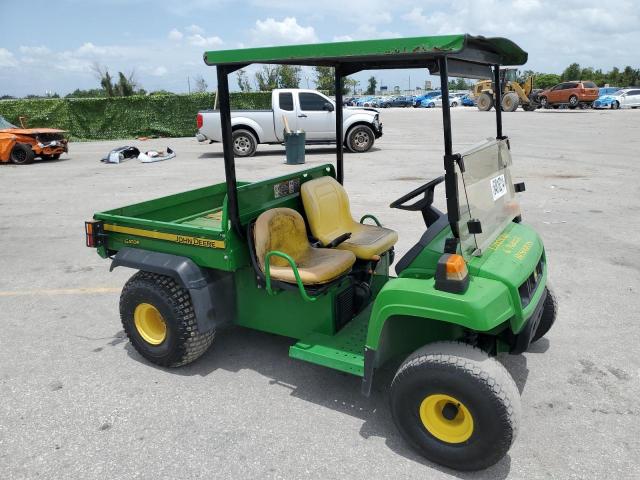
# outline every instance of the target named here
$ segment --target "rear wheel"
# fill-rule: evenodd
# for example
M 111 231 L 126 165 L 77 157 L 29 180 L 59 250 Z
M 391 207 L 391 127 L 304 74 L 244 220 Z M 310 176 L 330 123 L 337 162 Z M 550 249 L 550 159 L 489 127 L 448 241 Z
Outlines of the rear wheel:
M 569 98 L 569 107 L 572 108 L 576 108 L 578 105 L 579 101 L 577 96 L 573 95 L 572 94 Z
M 513 92 L 509 92 L 502 97 L 502 107 L 503 111 L 510 112 L 517 110 L 519 103 L 519 98 L 517 94 Z
M 368 151 L 373 146 L 375 137 L 372 129 L 365 125 L 358 125 L 349 130 L 347 137 L 347 146 L 352 152 L 361 153 Z
M 517 435 L 521 409 L 519 392 L 512 378 L 501 364 L 481 350 L 467 344 L 454 342 L 438 342 L 421 348 L 406 359 L 394 377 L 391 388 L 391 408 L 394 421 L 404 438 L 417 450 L 430 460 L 443 465 L 460 470 L 479 470 L 493 465 L 507 453 Z
M 202 355 L 210 346 L 215 334 L 214 330 L 203 333 L 199 331 L 189 292 L 170 277 L 153 273 L 140 271 L 131 277 L 123 289 L 120 299 L 120 311 L 122 324 L 131 343 L 138 353 L 151 362 L 166 367 L 178 367 L 192 362 Z
M 493 97 L 488 93 L 484 92 L 479 95 L 477 102 L 477 106 L 479 110 L 484 111 L 488 111 L 493 107 L 494 103 Z
M 552 291 L 548 289 L 546 298 L 544 303 L 542 315 L 539 324 L 531 341 L 534 342 L 546 335 L 555 322 L 558 308 L 556 299 Z
M 10 157 L 11 162 L 15 164 L 29 164 L 33 162 L 35 155 L 29 144 L 16 143 L 11 152 Z
M 244 129 L 240 129 L 233 131 L 233 149 L 235 157 L 249 157 L 255 154 L 257 147 L 257 139 L 253 133 Z

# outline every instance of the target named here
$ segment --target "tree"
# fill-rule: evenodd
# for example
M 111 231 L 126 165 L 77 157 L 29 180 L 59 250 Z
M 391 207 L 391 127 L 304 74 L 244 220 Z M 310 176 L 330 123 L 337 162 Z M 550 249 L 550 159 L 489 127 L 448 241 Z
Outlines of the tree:
M 344 86 L 345 94 L 351 94 L 355 95 L 356 93 L 356 88 L 359 82 L 357 80 L 350 78 L 345 78 L 344 82 Z
M 85 90 L 77 89 L 70 93 L 65 96 L 65 98 L 96 98 L 105 97 L 105 90 L 101 88 L 96 88 L 94 89 L 89 89 Z
M 301 67 L 298 66 L 282 65 L 277 66 L 278 84 L 279 88 L 299 88 Z
M 96 62 L 91 67 L 107 97 L 122 96 L 130 96 L 136 94 L 145 94 L 146 92 L 138 86 L 137 82 L 135 79 L 135 70 L 132 70 L 127 77 L 123 72 L 118 72 L 118 81 L 114 82 L 107 68 L 102 66 Z
M 561 81 L 580 80 L 580 76 L 582 71 L 578 63 L 572 63 L 565 69 L 561 75 Z
M 238 86 L 242 92 L 248 92 L 252 91 L 250 83 L 247 77 L 245 69 L 241 69 L 236 72 Z
M 448 84 L 449 90 L 466 90 L 470 88 L 470 86 L 464 78 L 455 78 L 457 79 L 449 80 Z
M 204 93 L 208 90 L 208 85 L 204 78 L 200 75 L 198 75 L 194 77 L 195 86 L 194 84 L 194 92 L 199 93 Z
M 534 80 L 534 84 L 536 88 L 545 89 L 549 88 L 561 82 L 560 76 L 556 74 L 547 74 L 541 73 L 537 74 Z
M 315 66 L 315 73 L 316 76 L 315 81 L 317 90 L 322 90 L 328 92 L 329 95 L 335 95 L 334 80 L 334 71 L 333 67 L 321 66 Z
M 366 90 L 366 94 L 371 95 L 375 94 L 377 86 L 377 81 L 375 77 L 371 76 L 368 80 L 368 85 Z
M 274 89 L 278 88 L 278 67 L 271 65 L 264 65 L 260 71 L 256 72 L 255 76 L 257 85 L 259 91 L 270 91 Z

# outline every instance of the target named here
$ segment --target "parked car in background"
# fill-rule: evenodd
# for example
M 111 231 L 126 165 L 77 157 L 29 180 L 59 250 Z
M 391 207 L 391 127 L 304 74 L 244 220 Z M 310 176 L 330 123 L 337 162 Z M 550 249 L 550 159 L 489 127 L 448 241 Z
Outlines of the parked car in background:
M 426 99 L 433 98 L 441 95 L 441 91 L 436 91 L 434 90 L 421 95 L 414 98 L 414 105 L 412 105 L 416 108 L 421 107 L 423 106 L 422 102 Z
M 335 102 L 319 92 L 305 89 L 274 89 L 272 93 L 272 108 L 268 110 L 232 110 L 231 121 L 233 140 L 233 152 L 236 157 L 249 157 L 255 154 L 258 144 L 280 144 L 284 142 L 285 118 L 291 131 L 304 130 L 306 134 L 306 144 L 330 144 L 336 142 L 335 122 Z M 382 125 L 377 111 L 373 109 L 357 108 L 343 108 L 343 142 L 353 152 L 367 152 L 382 134 Z M 215 142 L 222 141 L 220 112 L 212 110 L 198 112 L 196 122 L 198 130 L 196 137 L 200 142 L 210 141 Z
M 355 105 L 355 106 L 364 107 L 372 107 L 374 102 L 373 102 L 375 98 L 374 96 L 368 96 L 366 97 L 362 97 L 358 99 Z
M 549 89 L 543 90 L 538 96 L 540 105 L 544 108 L 552 107 L 556 108 L 560 105 L 566 104 L 571 108 L 575 108 L 579 106 L 590 106 L 599 96 L 599 91 L 597 85 L 591 81 L 570 81 L 568 82 L 563 82 Z
M 51 128 L 21 128 L 14 125 L 7 121 L 4 117 L 0 116 L 0 133 L 10 134 L 8 136 L 15 136 L 15 143 L 12 147 L 10 158 L 11 162 L 17 164 L 27 164 L 32 163 L 35 157 L 39 157 L 44 160 L 58 159 L 60 155 L 68 151 L 68 141 L 65 137 L 65 131 Z
M 593 108 L 599 108 L 597 109 L 608 108 L 614 109 L 623 108 L 640 108 L 640 87 L 635 88 L 627 88 L 618 90 L 612 94 L 599 97 L 593 104 Z
M 621 87 L 600 87 L 599 90 L 599 96 L 601 97 L 605 95 L 609 95 L 614 93 L 621 89 L 619 88 Z
M 461 105 L 464 106 L 475 106 L 476 102 L 472 94 L 467 94 L 461 98 Z
M 430 98 L 422 100 L 422 106 L 426 108 L 442 107 L 443 99 L 441 95 Z M 449 105 L 452 107 L 456 107 L 461 104 L 461 98 L 451 95 L 449 97 Z
M 412 97 L 408 96 L 398 96 L 392 97 L 386 99 L 379 105 L 385 108 L 392 107 L 406 107 L 413 106 L 413 101 Z

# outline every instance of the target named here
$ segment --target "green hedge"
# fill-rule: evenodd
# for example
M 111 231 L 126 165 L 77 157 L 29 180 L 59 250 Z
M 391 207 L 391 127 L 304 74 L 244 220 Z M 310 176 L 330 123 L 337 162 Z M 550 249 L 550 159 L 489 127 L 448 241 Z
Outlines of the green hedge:
M 195 135 L 196 131 L 196 115 L 199 110 L 214 108 L 215 93 L 198 93 L 187 95 L 158 95 L 105 98 L 54 99 L 36 99 L 4 100 L 0 101 L 0 114 L 13 124 L 20 126 L 19 116 L 27 117 L 26 125 L 30 127 L 44 127 L 59 128 L 68 131 L 71 139 L 80 140 L 124 139 L 145 136 L 182 137 Z M 231 93 L 231 104 L 233 109 L 269 109 L 271 105 L 271 92 L 255 92 L 253 93 Z

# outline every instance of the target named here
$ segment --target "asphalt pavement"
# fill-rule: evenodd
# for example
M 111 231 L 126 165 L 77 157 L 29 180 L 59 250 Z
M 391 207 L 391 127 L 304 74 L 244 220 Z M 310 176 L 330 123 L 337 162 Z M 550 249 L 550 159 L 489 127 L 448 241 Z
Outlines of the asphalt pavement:
M 28 166 L 0 165 L 0 478 L 164 479 L 218 478 L 429 479 L 612 479 L 637 479 L 640 453 L 640 247 L 640 136 L 640 111 L 546 110 L 503 114 L 504 131 L 511 139 L 515 177 L 527 183 L 522 197 L 523 219 L 538 230 L 545 242 L 551 281 L 559 302 L 558 322 L 550 333 L 523 355 L 501 357 L 522 392 L 523 417 L 519 436 L 508 455 L 491 469 L 474 473 L 459 473 L 425 461 L 403 441 L 392 422 L 388 407 L 388 384 L 394 372 L 385 370 L 377 377 L 371 398 L 361 397 L 359 378 L 288 358 L 289 339 L 239 328 L 220 331 L 211 349 L 194 364 L 178 369 L 161 369 L 140 358 L 124 337 L 118 313 L 119 290 L 133 271 L 121 268 L 109 273 L 109 263 L 84 246 L 83 223 L 92 213 L 224 181 L 221 145 L 200 144 L 191 138 L 70 143 L 70 153 L 57 161 L 40 161 Z M 419 214 L 389 209 L 388 203 L 442 173 L 443 140 L 440 110 L 383 109 L 384 135 L 367 154 L 345 154 L 345 182 L 355 217 L 370 212 L 399 232 L 398 259 L 420 238 L 424 228 Z M 454 150 L 458 151 L 494 133 L 494 114 L 460 107 L 452 110 Z M 303 168 L 284 164 L 284 149 L 279 146 L 260 146 L 256 157 L 237 160 L 238 179 L 253 181 Z M 170 147 L 178 154 L 175 159 L 146 165 L 135 160 L 108 166 L 99 161 L 112 147 L 131 144 L 143 150 Z M 332 147 L 309 147 L 307 166 L 333 161 Z M 436 189 L 437 204 L 444 209 L 444 192 Z

